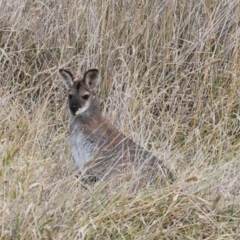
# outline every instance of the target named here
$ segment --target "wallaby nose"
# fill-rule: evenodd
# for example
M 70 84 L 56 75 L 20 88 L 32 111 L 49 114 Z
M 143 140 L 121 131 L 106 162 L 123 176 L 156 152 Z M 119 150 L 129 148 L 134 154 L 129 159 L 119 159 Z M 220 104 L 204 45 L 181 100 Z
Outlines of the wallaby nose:
M 75 114 L 78 110 L 79 109 L 79 105 L 78 104 L 72 103 L 70 106 L 70 110 L 73 115 L 75 115 Z

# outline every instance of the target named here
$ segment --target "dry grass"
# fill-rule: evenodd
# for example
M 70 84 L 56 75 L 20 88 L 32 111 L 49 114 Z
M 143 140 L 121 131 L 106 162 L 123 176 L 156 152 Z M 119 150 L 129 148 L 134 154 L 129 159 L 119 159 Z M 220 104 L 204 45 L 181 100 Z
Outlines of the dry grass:
M 42 1 L 10 0 L 0 2 L 0 165 L 0 232 L 1 239 L 240 239 L 240 207 L 240 114 L 239 110 L 240 94 L 239 90 L 240 50 L 239 40 L 240 8 L 238 0 L 166 1 L 122 1 L 104 0 L 100 1 L 56 0 Z M 132 192 L 126 183 L 115 188 L 106 188 L 100 184 L 85 190 L 74 177 L 74 163 L 71 158 L 67 143 L 68 120 L 65 107 L 66 93 L 57 78 L 57 70 L 61 67 L 67 67 L 80 74 L 90 67 L 97 67 L 101 71 L 100 94 L 104 113 L 123 132 L 164 160 L 175 171 L 178 178 L 172 186 L 149 188 Z

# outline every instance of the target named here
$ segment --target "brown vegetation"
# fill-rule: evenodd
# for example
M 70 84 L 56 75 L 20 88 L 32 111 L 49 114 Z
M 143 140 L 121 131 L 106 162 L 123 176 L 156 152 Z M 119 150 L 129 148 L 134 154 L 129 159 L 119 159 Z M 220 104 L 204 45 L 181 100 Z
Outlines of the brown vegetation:
M 239 109 L 240 95 L 239 88 L 240 53 L 239 43 L 240 30 L 239 0 L 217 1 L 213 0 L 191 1 L 186 0 L 172 1 L 123 1 L 103 0 L 99 1 L 59 0 L 38 1 L 11 0 L 0 2 L 0 172 L 0 239 L 238 239 L 240 218 L 240 116 Z M 81 75 L 88 68 L 97 68 L 101 71 L 100 94 L 104 114 L 128 136 L 166 162 L 177 175 L 177 179 L 172 185 L 163 187 L 150 187 L 144 190 L 130 191 L 127 182 L 113 189 L 100 184 L 84 189 L 75 177 L 74 162 L 71 158 L 67 143 L 68 119 L 66 112 L 66 92 L 58 80 L 57 72 L 60 67 L 68 68 Z

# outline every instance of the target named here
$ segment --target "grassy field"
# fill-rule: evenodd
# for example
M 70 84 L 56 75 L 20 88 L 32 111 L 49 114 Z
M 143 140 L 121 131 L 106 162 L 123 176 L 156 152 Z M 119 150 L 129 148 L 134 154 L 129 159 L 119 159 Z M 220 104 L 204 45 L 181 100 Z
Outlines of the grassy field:
M 240 239 L 240 62 L 240 4 L 238 0 L 167 1 L 103 0 L 99 1 L 63 0 L 34 1 L 22 0 L 0 1 L 0 199 L 0 239 L 127 239 L 169 240 L 216 239 Z M 120 186 L 106 188 L 102 183 L 85 189 L 75 177 L 75 164 L 70 153 L 67 140 L 68 132 L 68 117 L 66 111 L 66 91 L 58 78 L 58 68 L 67 68 L 81 76 L 87 68 L 98 68 L 101 74 L 99 93 L 104 114 L 122 132 L 166 162 L 178 178 L 172 185 L 131 190 L 127 181 Z

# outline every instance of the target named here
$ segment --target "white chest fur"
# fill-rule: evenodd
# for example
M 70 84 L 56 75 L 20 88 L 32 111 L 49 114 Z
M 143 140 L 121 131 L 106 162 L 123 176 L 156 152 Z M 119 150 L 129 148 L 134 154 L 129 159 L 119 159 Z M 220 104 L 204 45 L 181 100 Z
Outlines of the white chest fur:
M 72 152 L 72 154 L 76 163 L 79 168 L 82 168 L 86 162 L 87 162 L 92 159 L 93 156 L 94 146 L 93 142 L 92 142 L 88 139 L 86 135 L 84 135 L 80 129 L 76 130 L 77 129 L 72 129 L 74 130 L 70 133 L 69 140 Z

